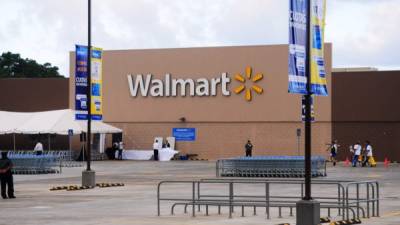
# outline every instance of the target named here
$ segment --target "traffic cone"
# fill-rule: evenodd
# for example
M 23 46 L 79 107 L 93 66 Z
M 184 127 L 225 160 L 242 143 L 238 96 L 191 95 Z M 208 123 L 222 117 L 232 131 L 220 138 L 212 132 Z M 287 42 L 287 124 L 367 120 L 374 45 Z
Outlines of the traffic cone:
M 345 163 L 345 166 L 349 166 L 350 164 L 349 158 L 347 156 L 346 159 L 344 163 Z
M 387 158 L 388 157 L 385 157 L 384 164 L 385 167 L 387 168 L 389 166 L 390 162 Z

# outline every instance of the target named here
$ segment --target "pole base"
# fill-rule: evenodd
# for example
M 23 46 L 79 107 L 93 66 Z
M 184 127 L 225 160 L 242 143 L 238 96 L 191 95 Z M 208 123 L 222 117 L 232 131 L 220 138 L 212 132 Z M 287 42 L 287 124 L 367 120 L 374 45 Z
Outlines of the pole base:
M 96 183 L 95 178 L 95 171 L 91 170 L 91 171 L 84 170 L 86 171 L 82 171 L 82 186 L 88 186 L 95 187 Z
M 320 224 L 320 203 L 314 200 L 302 200 L 296 203 L 296 225 L 316 225 Z

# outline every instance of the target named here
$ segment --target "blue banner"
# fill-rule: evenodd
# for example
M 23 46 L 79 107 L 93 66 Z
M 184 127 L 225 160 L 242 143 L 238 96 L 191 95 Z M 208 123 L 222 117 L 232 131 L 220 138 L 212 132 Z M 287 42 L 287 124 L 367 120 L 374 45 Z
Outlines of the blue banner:
M 196 128 L 173 128 L 172 132 L 172 136 L 176 138 L 174 139 L 177 141 L 195 141 L 196 139 Z
M 289 66 L 288 70 L 289 74 L 289 83 L 288 92 L 291 93 L 303 94 L 307 94 L 306 84 L 307 82 L 307 78 L 305 72 L 306 53 L 307 35 L 307 11 L 308 7 L 307 1 L 303 0 L 290 0 L 289 25 Z
M 85 46 L 76 45 L 75 78 L 75 106 L 76 114 L 75 116 L 77 120 L 87 120 L 88 108 L 90 104 L 87 101 L 87 81 L 88 77 L 87 60 L 87 47 Z

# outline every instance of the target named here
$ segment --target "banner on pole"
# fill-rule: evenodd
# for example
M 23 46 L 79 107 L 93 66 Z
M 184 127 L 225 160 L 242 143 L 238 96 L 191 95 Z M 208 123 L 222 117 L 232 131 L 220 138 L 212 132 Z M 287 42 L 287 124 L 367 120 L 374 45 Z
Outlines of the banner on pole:
M 306 58 L 310 57 L 310 94 L 321 95 L 328 96 L 326 85 L 326 77 L 324 57 L 324 40 L 325 14 L 326 0 L 311 0 L 310 37 L 310 56 L 306 54 L 307 36 L 307 11 L 309 7 L 306 0 L 290 0 L 289 33 L 289 82 L 288 93 L 304 94 L 303 95 L 308 93 L 306 86 L 307 82 L 307 74 L 305 74 L 305 66 Z
M 87 120 L 87 112 L 88 108 L 87 99 L 87 80 L 88 76 L 87 71 L 87 46 L 82 46 L 76 45 L 76 49 L 75 54 L 76 52 L 75 71 L 75 108 L 76 114 L 75 116 L 77 120 Z
M 311 22 L 310 49 L 311 53 L 310 64 L 310 71 L 311 75 L 310 79 L 311 83 L 310 90 L 312 94 L 317 95 L 327 96 L 328 94 L 326 84 L 326 76 L 324 54 L 324 40 L 325 20 L 325 16 L 326 0 L 312 0 L 311 15 Z
M 307 1 L 303 0 L 290 0 L 289 25 L 289 69 L 288 67 L 289 75 L 289 83 L 288 92 L 291 93 L 303 94 L 307 94 L 306 86 L 307 80 L 307 76 L 305 72 L 306 53 L 307 35 L 307 11 L 308 7 Z
M 102 120 L 102 49 L 100 48 L 92 47 L 91 56 L 91 101 L 90 105 L 87 101 L 87 81 L 88 77 L 87 60 L 87 46 L 76 45 L 75 84 L 75 107 L 76 113 L 75 118 L 78 120 L 87 120 L 88 111 L 88 107 L 91 107 L 92 120 Z
M 91 104 L 91 109 L 92 119 L 95 120 L 102 120 L 102 48 L 92 47 L 91 66 L 91 85 L 92 89 Z

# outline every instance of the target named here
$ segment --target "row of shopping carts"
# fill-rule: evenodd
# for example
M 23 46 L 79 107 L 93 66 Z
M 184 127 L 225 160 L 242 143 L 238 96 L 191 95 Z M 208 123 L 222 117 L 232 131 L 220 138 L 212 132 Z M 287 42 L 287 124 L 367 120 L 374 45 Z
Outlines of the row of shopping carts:
M 80 162 L 76 162 L 72 160 L 70 151 L 45 151 L 39 155 L 32 151 L 8 151 L 8 158 L 10 158 L 13 164 L 13 170 L 12 168 L 14 174 L 38 174 L 59 173 L 62 171 L 61 167 L 81 166 L 84 165 Z
M 217 176 L 244 177 L 304 177 L 305 173 L 304 164 L 304 156 L 256 156 L 254 157 L 242 157 L 218 160 L 216 164 L 216 172 Z M 324 157 L 320 156 L 313 156 L 311 160 L 311 174 L 313 177 L 326 176 L 326 161 Z

